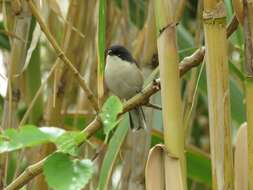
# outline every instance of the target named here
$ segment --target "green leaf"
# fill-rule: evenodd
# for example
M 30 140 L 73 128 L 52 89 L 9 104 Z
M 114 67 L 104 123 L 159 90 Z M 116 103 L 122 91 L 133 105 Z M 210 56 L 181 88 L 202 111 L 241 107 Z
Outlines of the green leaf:
M 43 167 L 43 173 L 49 186 L 50 187 L 56 190 L 82 190 L 91 178 L 93 173 L 93 165 L 91 161 L 86 159 L 82 160 L 71 160 L 70 157 L 66 154 L 60 153 L 56 153 L 52 155 L 46 160 L 46 161 Z
M 31 147 L 46 143 L 53 142 L 60 136 L 65 133 L 65 130 L 59 128 L 53 127 L 43 127 L 39 128 L 35 126 L 31 125 L 25 125 L 18 129 L 14 129 L 14 128 L 7 129 L 2 133 L 0 135 L 0 153 L 13 151 L 16 150 L 28 147 Z
M 58 138 L 56 140 L 56 144 L 58 151 L 69 154 L 75 156 L 77 156 L 79 152 L 78 151 L 78 145 L 85 140 L 86 137 L 87 136 L 80 132 L 69 132 L 65 133 Z
M 62 135 L 66 132 L 64 129 L 55 127 L 42 127 L 38 128 L 40 131 L 44 133 L 49 135 L 50 136 L 52 140 L 56 139 Z
M 106 135 L 107 137 L 111 131 L 118 123 L 117 116 L 119 113 L 123 111 L 123 106 L 119 98 L 115 96 L 110 96 L 104 104 L 102 108 L 102 112 L 100 113 L 100 117 L 101 117 L 104 128 L 104 131 Z
M 0 141 L 0 153 L 7 152 L 27 147 L 30 147 L 38 145 L 44 143 L 48 142 L 51 140 L 51 136 L 41 131 L 36 127 L 32 125 L 28 125 L 24 126 L 19 129 L 15 129 L 11 128 L 6 130 L 1 134 Z
M 212 182 L 211 167 L 211 163 L 210 158 L 206 157 L 208 156 L 203 155 L 203 153 L 199 152 L 198 151 L 191 148 L 187 148 L 186 154 L 187 162 L 187 177 L 198 182 L 206 184 L 210 187 L 211 187 Z
M 140 29 L 142 29 L 144 25 L 145 19 L 145 11 L 147 6 L 147 2 L 144 0 L 137 0 L 139 1 L 133 0 L 129 0 L 129 14 L 131 22 L 135 25 Z
M 1 48 L 5 49 L 10 50 L 10 44 L 8 36 L 2 32 L 1 34 L 0 32 L 0 48 Z M 5 30 L 4 25 L 4 23 L 2 22 L 0 22 L 0 30 L 4 30 L 3 31 Z
M 103 73 L 105 65 L 105 55 L 104 57 L 105 49 L 105 44 L 106 26 L 106 0 L 99 0 L 99 13 L 98 34 L 98 38 L 99 56 L 99 72 L 101 75 L 101 72 L 103 77 Z
M 100 173 L 99 180 L 99 184 L 98 189 L 101 190 L 106 190 L 107 188 L 108 182 L 109 182 L 112 170 L 114 164 L 118 154 L 120 150 L 120 148 L 127 134 L 129 128 L 128 123 L 128 116 L 129 115 L 125 114 L 123 119 L 119 126 L 116 130 L 109 143 L 107 153 L 106 151 L 105 157 L 103 161 Z
M 115 0 L 116 5 L 121 9 L 122 9 L 122 0 Z

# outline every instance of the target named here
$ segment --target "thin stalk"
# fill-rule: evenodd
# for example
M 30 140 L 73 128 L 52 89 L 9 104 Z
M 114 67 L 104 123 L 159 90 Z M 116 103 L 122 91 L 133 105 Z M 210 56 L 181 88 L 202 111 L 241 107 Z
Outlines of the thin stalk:
M 184 133 L 182 113 L 182 106 L 180 88 L 179 70 L 178 68 L 179 60 L 176 42 L 176 24 L 174 20 L 173 9 L 173 1 L 169 0 L 156 0 L 155 3 L 155 10 L 157 30 L 159 31 L 157 42 L 159 62 L 161 82 L 162 109 L 163 117 L 164 135 L 164 139 L 165 145 L 169 153 L 175 157 L 180 160 L 181 179 L 175 179 L 174 183 L 178 183 L 178 186 L 183 189 L 187 189 L 186 172 L 186 167 L 184 149 Z M 174 179 L 168 179 L 166 176 L 173 176 L 174 171 L 165 167 L 166 188 L 170 189 L 174 185 L 170 183 Z
M 204 12 L 203 16 L 204 20 L 204 29 L 206 45 L 206 65 L 207 81 L 208 97 L 209 119 L 211 150 L 213 190 L 229 190 L 233 189 L 233 162 L 232 153 L 231 136 L 230 125 L 231 127 L 230 118 L 230 109 L 229 82 L 228 61 L 227 50 L 226 27 L 226 16 L 225 5 L 223 1 L 215 0 L 204 0 Z

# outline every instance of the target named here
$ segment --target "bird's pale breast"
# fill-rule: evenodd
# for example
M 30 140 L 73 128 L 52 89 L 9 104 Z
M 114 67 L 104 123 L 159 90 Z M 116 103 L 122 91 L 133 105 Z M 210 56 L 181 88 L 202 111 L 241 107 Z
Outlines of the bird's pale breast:
M 112 93 L 124 99 L 128 99 L 132 97 L 137 93 L 141 91 L 143 83 L 143 78 L 141 73 L 138 67 L 133 63 L 131 64 L 123 60 L 116 56 L 107 56 L 106 62 L 107 62 L 105 70 L 105 81 L 107 86 Z

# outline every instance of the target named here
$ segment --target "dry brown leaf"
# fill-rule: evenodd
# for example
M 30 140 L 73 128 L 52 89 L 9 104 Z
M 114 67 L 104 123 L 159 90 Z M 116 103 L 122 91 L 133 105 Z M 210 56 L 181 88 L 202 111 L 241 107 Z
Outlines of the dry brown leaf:
M 165 190 L 163 189 L 169 190 L 173 189 L 178 190 L 183 190 L 183 185 L 181 172 L 180 165 L 180 161 L 176 158 L 170 155 L 166 150 L 166 149 L 165 145 L 158 144 L 150 150 L 148 158 L 145 172 L 146 190 Z
M 248 190 L 248 159 L 247 138 L 247 124 L 245 123 L 243 124 L 242 124 L 237 133 L 235 145 L 235 156 L 234 154 L 235 162 L 234 168 L 235 168 L 234 174 L 235 172 L 235 190 Z

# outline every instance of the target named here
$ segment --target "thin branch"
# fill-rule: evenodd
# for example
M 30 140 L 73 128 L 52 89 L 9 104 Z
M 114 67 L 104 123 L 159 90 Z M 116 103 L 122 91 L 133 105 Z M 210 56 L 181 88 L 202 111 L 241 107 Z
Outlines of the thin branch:
M 97 99 L 90 89 L 87 85 L 85 81 L 82 77 L 78 70 L 75 68 L 71 62 L 66 56 L 61 48 L 52 35 L 46 25 L 43 19 L 35 5 L 32 0 L 27 0 L 29 6 L 33 15 L 36 19 L 40 26 L 42 31 L 43 31 L 50 43 L 53 47 L 61 60 L 67 65 L 79 83 L 79 84 L 84 91 L 87 95 L 87 97 L 91 103 L 94 109 L 97 111 L 99 110 Z
M 155 104 L 148 102 L 150 103 L 148 103 L 145 105 L 144 106 L 155 109 L 160 110 L 162 110 L 162 107 L 159 105 Z

